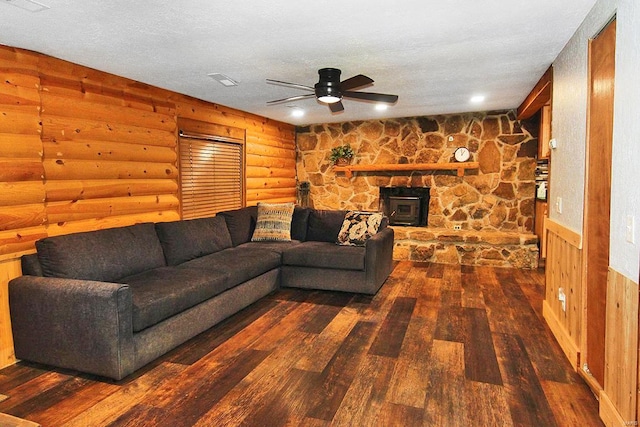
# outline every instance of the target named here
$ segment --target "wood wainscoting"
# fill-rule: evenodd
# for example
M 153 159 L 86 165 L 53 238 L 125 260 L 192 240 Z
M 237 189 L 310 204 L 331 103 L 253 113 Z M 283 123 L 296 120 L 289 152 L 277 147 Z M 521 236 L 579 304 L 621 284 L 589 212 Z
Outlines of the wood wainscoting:
M 604 389 L 600 395 L 600 415 L 607 426 L 631 425 L 637 425 L 638 343 L 638 284 L 609 267 L 607 281 L 606 325 L 605 338 L 605 374 Z
M 637 394 L 638 378 L 638 337 L 639 295 L 637 283 L 609 267 L 607 281 L 605 352 L 605 380 L 602 388 L 589 374 L 581 369 L 586 327 L 584 320 L 585 312 L 584 265 L 581 235 L 548 218 L 545 223 L 548 235 L 547 251 L 545 299 L 543 303 L 543 315 L 560 346 L 573 367 L 578 371 L 599 397 L 599 415 L 607 426 L 637 425 L 637 416 L 639 412 Z M 565 311 L 558 297 L 561 287 L 566 297 Z
M 546 290 L 543 305 L 543 315 L 557 340 L 574 369 L 578 369 L 581 344 L 583 297 L 582 272 L 582 249 L 581 236 L 577 233 L 548 218 L 544 221 L 547 233 Z M 565 296 L 564 310 L 559 297 L 561 288 Z

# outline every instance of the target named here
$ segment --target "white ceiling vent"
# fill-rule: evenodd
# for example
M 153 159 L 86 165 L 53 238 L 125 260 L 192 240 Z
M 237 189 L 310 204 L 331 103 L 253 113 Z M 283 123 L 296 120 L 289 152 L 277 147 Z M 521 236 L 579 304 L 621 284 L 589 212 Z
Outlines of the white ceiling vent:
M 223 74 L 219 73 L 211 73 L 207 75 L 226 87 L 237 86 L 238 86 L 238 83 L 229 77 Z
M 28 0 L 2 0 L 2 2 L 6 3 L 31 12 L 38 12 L 49 9 L 50 7 L 46 5 L 34 1 Z

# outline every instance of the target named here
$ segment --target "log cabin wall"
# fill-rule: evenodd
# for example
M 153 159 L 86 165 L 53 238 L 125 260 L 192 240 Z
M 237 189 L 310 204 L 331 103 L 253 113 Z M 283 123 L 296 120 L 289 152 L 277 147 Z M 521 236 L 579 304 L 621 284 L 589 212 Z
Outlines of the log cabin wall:
M 0 70 L 3 77 L 0 83 L 0 368 L 14 362 L 7 290 L 8 281 L 21 274 L 20 256 L 34 251 L 35 241 L 43 237 L 147 222 L 179 220 L 180 205 L 178 181 L 177 128 L 178 117 L 216 125 L 215 129 L 226 129 L 229 134 L 245 134 L 246 168 L 246 203 L 296 201 L 295 130 L 293 126 L 217 105 L 36 53 L 0 45 Z

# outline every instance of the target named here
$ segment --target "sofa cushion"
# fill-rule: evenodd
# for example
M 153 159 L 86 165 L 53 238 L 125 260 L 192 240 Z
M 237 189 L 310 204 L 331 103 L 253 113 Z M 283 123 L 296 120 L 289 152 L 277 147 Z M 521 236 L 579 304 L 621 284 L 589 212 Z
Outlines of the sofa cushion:
M 223 272 L 228 274 L 229 287 L 235 286 L 280 266 L 281 262 L 281 255 L 271 250 L 257 247 L 236 247 L 227 249 L 192 260 L 182 264 L 178 268 L 200 269 L 208 271 Z
M 49 277 L 67 278 L 100 281 L 112 281 L 165 265 L 164 254 L 153 223 L 144 223 L 130 226 L 64 235 L 46 238 L 36 242 L 38 257 L 44 276 Z
M 312 209 L 296 206 L 294 209 L 291 225 L 291 240 L 305 241 L 307 237 L 308 220 Z
M 326 242 L 308 241 L 284 251 L 282 255 L 282 263 L 285 265 L 348 270 L 364 270 L 365 266 L 365 248 L 353 246 L 338 246 L 333 242 Z
M 167 265 L 176 265 L 232 246 L 232 240 L 223 217 L 215 217 L 156 223 L 155 227 L 164 252 Z
M 204 271 L 197 269 L 179 269 L 175 267 L 161 267 L 121 279 L 117 282 L 129 285 L 131 290 L 133 306 L 133 328 L 135 332 L 141 331 L 221 293 L 229 288 L 228 276 L 224 272 L 214 271 Z
M 369 238 L 377 233 L 383 218 L 383 214 L 379 212 L 369 212 L 349 211 L 346 215 L 337 238 L 337 243 L 341 245 L 360 246 L 364 246 L 366 242 Z
M 256 224 L 257 216 L 257 205 L 229 211 L 220 212 L 216 215 L 224 218 L 234 247 L 250 241 Z
M 247 242 L 237 247 L 240 248 L 252 248 L 256 249 L 267 250 L 281 254 L 286 250 L 302 243 L 298 240 L 291 240 L 289 241 L 275 241 L 253 242 Z
M 258 214 L 256 222 L 256 226 L 253 233 L 251 241 L 255 242 L 264 241 L 291 241 L 291 225 L 294 208 L 294 203 L 280 203 L 276 204 L 268 203 L 258 203 Z
M 308 227 L 306 240 L 313 241 L 328 242 L 335 243 L 346 214 L 346 211 L 329 210 L 317 210 L 313 209 L 310 213 L 308 223 Z

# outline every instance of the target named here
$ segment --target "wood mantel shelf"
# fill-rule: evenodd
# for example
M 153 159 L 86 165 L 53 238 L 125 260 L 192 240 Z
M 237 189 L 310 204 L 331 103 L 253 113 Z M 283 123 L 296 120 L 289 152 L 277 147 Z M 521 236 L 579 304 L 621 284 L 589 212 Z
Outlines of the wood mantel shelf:
M 456 170 L 458 176 L 464 176 L 465 170 L 470 169 L 478 169 L 480 163 L 476 162 L 464 162 L 460 163 L 428 163 L 406 164 L 378 164 L 366 165 L 360 164 L 344 166 L 334 166 L 334 171 L 339 172 L 344 172 L 346 177 L 350 178 L 353 176 L 353 172 L 380 172 L 385 171 L 389 172 L 408 171 L 442 170 Z

